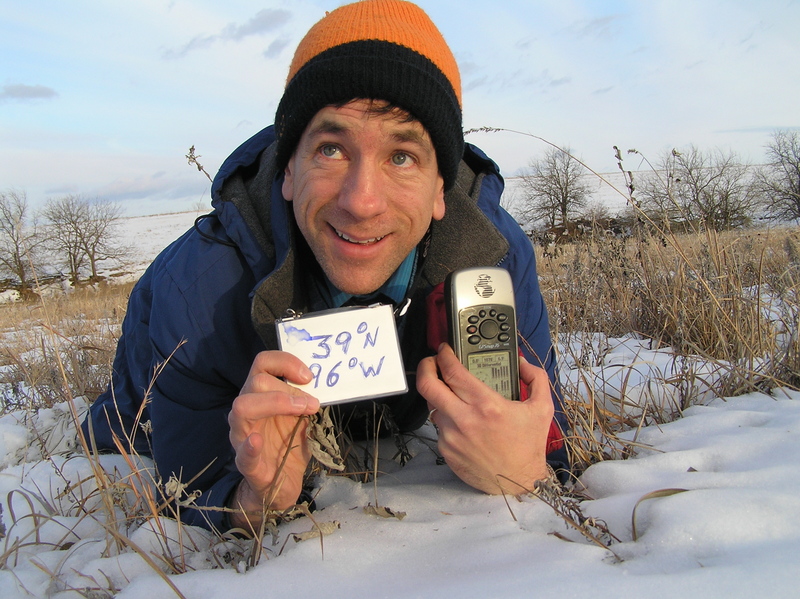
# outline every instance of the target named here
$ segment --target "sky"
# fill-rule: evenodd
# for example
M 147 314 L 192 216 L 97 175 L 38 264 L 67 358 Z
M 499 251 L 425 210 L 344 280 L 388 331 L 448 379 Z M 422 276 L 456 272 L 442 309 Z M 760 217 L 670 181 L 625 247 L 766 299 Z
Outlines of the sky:
M 343 1 L 335 0 L 264 1 L 152 0 L 125 2 L 34 0 L 28 2 L 0 0 L 0 190 L 24 191 L 33 209 L 49 199 L 71 194 L 120 202 L 129 216 L 178 211 L 209 201 L 209 180 L 184 158 L 193 145 L 201 163 L 212 176 L 232 150 L 273 120 L 294 49 L 310 26 Z M 469 0 L 419 0 L 451 46 L 463 76 L 464 130 L 491 126 L 510 131 L 470 133 L 466 139 L 487 151 L 507 177 L 516 175 L 552 144 L 567 148 L 597 173 L 617 170 L 613 146 L 621 148 L 626 170 L 645 168 L 640 156 L 625 152 L 633 147 L 652 163 L 668 150 L 693 144 L 703 150 L 733 151 L 745 162 L 763 163 L 766 145 L 775 129 L 800 129 L 800 68 L 796 62 L 800 52 L 800 0 L 654 0 L 650 1 L 500 0 L 491 4 Z

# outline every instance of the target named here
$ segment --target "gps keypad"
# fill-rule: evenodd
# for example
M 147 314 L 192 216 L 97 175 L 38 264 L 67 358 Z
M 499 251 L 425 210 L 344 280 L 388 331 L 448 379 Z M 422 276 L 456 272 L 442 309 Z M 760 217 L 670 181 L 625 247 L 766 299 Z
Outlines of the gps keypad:
M 509 314 L 503 310 L 503 306 L 481 308 L 477 307 L 462 310 L 461 315 L 462 330 L 467 331 L 468 341 L 471 345 L 477 345 L 483 342 L 490 342 L 494 340 L 501 343 L 508 343 L 510 339 L 510 331 Z

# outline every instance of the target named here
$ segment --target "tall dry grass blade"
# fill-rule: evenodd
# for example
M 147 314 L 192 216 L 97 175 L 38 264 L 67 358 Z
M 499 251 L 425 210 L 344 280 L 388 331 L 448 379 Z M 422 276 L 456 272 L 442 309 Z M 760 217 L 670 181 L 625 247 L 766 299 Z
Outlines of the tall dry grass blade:
M 115 529 L 108 527 L 106 529 L 109 534 L 116 538 L 121 545 L 129 547 L 147 563 L 164 581 L 176 595 L 182 599 L 187 599 L 177 587 L 174 583 L 158 566 L 149 554 L 135 543 L 129 538 L 121 534 Z
M 636 513 L 639 506 L 644 502 L 651 499 L 666 497 L 680 493 L 687 492 L 689 489 L 677 488 L 668 488 L 654 491 L 646 494 L 639 499 L 634 506 L 631 517 L 632 538 L 633 542 L 638 540 L 638 535 L 636 523 Z

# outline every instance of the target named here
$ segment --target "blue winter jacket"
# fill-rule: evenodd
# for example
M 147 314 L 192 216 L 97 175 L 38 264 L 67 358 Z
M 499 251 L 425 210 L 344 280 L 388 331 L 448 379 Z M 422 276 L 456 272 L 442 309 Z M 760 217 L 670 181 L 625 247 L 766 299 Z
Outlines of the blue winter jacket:
M 274 320 L 285 315 L 287 309 L 306 312 L 309 300 L 305 283 L 309 261 L 313 262 L 281 191 L 282 174 L 274 171 L 273 127 L 267 127 L 238 148 L 223 164 L 212 185 L 213 211 L 163 251 L 149 267 L 131 293 L 108 389 L 94 402 L 82 427 L 97 451 L 116 451 L 115 434 L 127 450 L 131 444 L 139 454 L 152 456 L 163 483 L 174 477 L 187 484 L 186 493 L 199 492 L 195 506 L 222 507 L 240 480 L 229 439 L 228 413 L 258 351 L 277 348 Z M 532 245 L 518 225 L 498 204 L 504 184 L 496 165 L 475 147 L 467 144 L 456 185 L 445 195 L 446 213 L 443 220 L 433 222 L 425 243 L 418 250 L 423 256 L 409 291 L 411 303 L 401 330 L 404 363 L 411 372 L 422 357 L 434 353 L 425 343 L 425 298 L 450 271 L 467 266 L 501 265 L 511 273 L 516 293 L 519 329 L 531 348 L 522 347 L 528 361 L 545 366 L 553 383 L 558 419 L 562 426 L 556 369 L 545 306 L 539 288 Z M 401 430 L 412 430 L 422 425 L 427 415 L 426 401 L 416 394 L 414 380 L 409 380 L 409 393 L 404 397 L 386 399 Z M 224 523 L 222 511 L 183 509 L 181 517 L 186 523 L 219 528 Z M 566 453 L 563 448 L 547 456 L 555 467 L 567 467 Z

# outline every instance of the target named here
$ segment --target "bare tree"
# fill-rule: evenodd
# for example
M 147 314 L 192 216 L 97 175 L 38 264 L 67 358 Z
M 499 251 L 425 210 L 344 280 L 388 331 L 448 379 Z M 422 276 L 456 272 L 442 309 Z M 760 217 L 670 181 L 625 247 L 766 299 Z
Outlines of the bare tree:
M 48 248 L 55 253 L 58 262 L 66 271 L 71 283 L 76 284 L 79 280 L 86 258 L 80 246 L 80 230 L 87 217 L 85 203 L 79 196 L 70 195 L 61 198 L 48 200 L 43 212 L 44 216 L 48 222 Z
M 740 162 L 734 152 L 725 153 L 720 150 L 705 153 L 691 145 L 685 152 L 673 151 L 663 156 L 657 172 L 646 178 L 639 188 L 639 196 L 646 211 L 673 222 L 680 221 L 694 225 L 705 226 L 715 230 L 723 230 L 741 227 L 749 224 L 760 205 L 760 197 L 749 175 L 749 166 Z
M 580 217 L 585 220 L 591 222 L 597 222 L 606 221 L 611 218 L 611 212 L 608 206 L 601 201 L 597 200 L 595 201 L 587 201 L 583 209 L 580 214 Z
M 676 149 L 662 155 L 653 171 L 641 176 L 637 189 L 637 197 L 642 209 L 653 221 L 660 222 L 664 221 L 672 223 L 676 222 L 687 221 L 688 217 L 684 212 L 678 201 L 678 194 L 675 188 L 681 181 L 675 158 L 679 155 Z
M 117 260 L 123 257 L 128 253 L 128 249 L 124 246 L 116 235 L 118 222 L 123 212 L 122 205 L 105 201 L 96 201 L 89 204 L 89 218 L 86 223 L 82 237 L 81 246 L 86 254 L 89 265 L 91 281 L 98 280 L 98 263 L 108 260 Z
M 31 295 L 38 263 L 39 250 L 42 242 L 41 236 L 37 233 L 36 224 L 29 222 L 27 197 L 24 191 L 8 190 L 0 193 L 0 270 L 11 277 L 18 286 L 18 291 L 23 298 Z
M 80 196 L 70 195 L 48 201 L 44 210 L 44 215 L 50 225 L 48 238 L 50 247 L 60 258 L 60 263 L 66 270 L 72 285 L 81 281 L 81 275 L 88 270 L 88 280 L 93 281 L 99 280 L 98 266 L 101 261 L 123 258 L 127 250 L 115 236 L 116 225 L 122 213 L 121 205 L 99 200 L 91 201 Z
M 759 185 L 765 197 L 769 216 L 777 220 L 800 220 L 800 132 L 779 130 L 773 133 L 771 141 L 767 146 L 768 163 L 759 171 L 758 176 Z
M 524 197 L 523 215 L 533 221 L 544 221 L 547 226 L 552 227 L 558 225 L 566 226 L 570 219 L 579 213 L 586 204 L 591 189 L 582 179 L 585 169 L 573 156 L 569 148 L 563 150 L 552 148 L 547 150 L 541 159 L 531 161 L 529 173 L 522 177 L 522 190 Z

